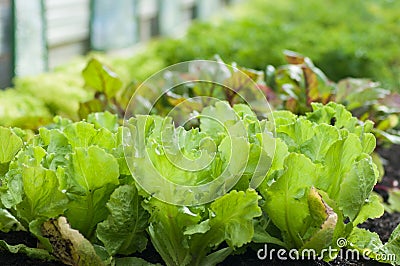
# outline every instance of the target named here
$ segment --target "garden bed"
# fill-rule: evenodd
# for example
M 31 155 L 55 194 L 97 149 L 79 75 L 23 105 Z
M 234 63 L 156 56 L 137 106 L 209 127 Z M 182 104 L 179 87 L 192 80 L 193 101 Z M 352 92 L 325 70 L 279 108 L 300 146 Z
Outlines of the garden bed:
M 347 260 L 340 257 L 328 263 L 321 261 L 283 261 L 276 258 L 272 260 L 266 260 L 262 261 L 258 259 L 256 251 L 250 248 L 244 253 L 230 256 L 222 263 L 218 266 L 239 265 L 245 266 L 280 265 L 313 265 L 317 266 L 340 265 L 389 265 L 370 260 L 359 260 L 361 261 Z M 385 187 L 396 185 L 400 178 L 400 164 L 397 162 L 400 157 L 400 145 L 394 145 L 390 148 L 386 149 L 381 148 L 378 151 L 382 157 L 386 160 L 385 171 L 385 175 L 381 183 Z M 381 218 L 377 219 L 369 220 L 360 226 L 374 232 L 378 233 L 382 241 L 386 242 L 394 229 L 400 222 L 400 213 L 390 213 L 386 212 Z M 0 250 L 0 264 L 5 266 L 8 265 L 45 265 L 50 266 L 65 265 L 59 262 L 50 262 L 42 261 L 30 258 L 22 254 L 11 254 Z M 35 247 L 37 242 L 36 238 L 32 237 L 28 232 L 18 232 L 6 233 L 0 232 L 0 239 L 6 240 L 8 244 L 24 244 L 30 247 Z M 162 263 L 162 259 L 149 242 L 147 249 L 142 253 L 137 255 L 152 263 Z M 384 190 L 377 189 L 375 190 L 385 198 L 387 195 Z

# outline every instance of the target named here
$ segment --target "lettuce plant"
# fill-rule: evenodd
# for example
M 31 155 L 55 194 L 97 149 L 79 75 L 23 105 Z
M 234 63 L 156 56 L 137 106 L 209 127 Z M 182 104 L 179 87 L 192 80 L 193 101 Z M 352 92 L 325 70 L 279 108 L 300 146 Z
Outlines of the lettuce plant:
M 268 66 L 266 70 L 266 84 L 270 88 L 266 93 L 271 100 L 272 105 L 277 109 L 285 109 L 297 114 L 304 114 L 312 110 L 312 102 L 319 102 L 325 104 L 330 101 L 333 101 L 344 105 L 348 111 L 363 121 L 370 120 L 375 123 L 375 127 L 372 131 L 381 143 L 400 143 L 399 133 L 398 129 L 399 125 L 398 117 L 400 113 L 400 94 L 382 88 L 378 82 L 373 82 L 367 79 L 359 79 L 351 78 L 343 79 L 336 83 L 330 81 L 320 69 L 315 66 L 309 58 L 291 51 L 285 51 L 285 57 L 288 64 L 277 67 Z
M 370 156 L 376 145 L 374 134 L 370 133 L 373 127 L 371 121 L 361 122 L 355 118 L 341 105 L 330 103 L 326 105 L 312 103 L 313 111 L 303 116 L 298 116 L 286 111 L 280 111 L 274 112 L 277 136 L 283 141 L 277 142 L 277 153 L 271 168 L 265 181 L 258 190 L 265 200 L 262 206 L 266 219 L 271 222 L 278 228 L 280 233 L 278 237 L 272 237 L 273 231 L 269 232 L 267 228 L 261 226 L 257 227 L 257 242 L 268 242 L 281 245 L 289 249 L 293 248 L 299 250 L 312 249 L 318 252 L 329 247 L 338 250 L 342 247 L 337 244 L 338 239 L 349 239 L 347 248 L 360 250 L 369 247 L 366 243 L 377 237 L 371 235 L 366 238 L 366 234 L 373 234 L 359 229 L 355 227 L 369 218 L 376 218 L 383 214 L 384 209 L 378 196 L 371 193 L 378 179 L 378 171 Z M 379 252 L 387 254 L 396 251 L 398 234 L 396 230 L 392 235 L 393 241 L 384 248 L 377 244 L 370 254 L 374 259 Z
M 181 126 L 174 128 L 170 118 L 163 118 L 156 116 L 139 116 L 130 120 L 126 125 L 129 138 L 126 143 L 128 147 L 127 156 L 129 165 L 137 182 L 150 197 L 143 204 L 150 214 L 150 223 L 148 229 L 151 241 L 167 265 L 214 265 L 220 262 L 236 249 L 250 242 L 254 233 L 253 218 L 261 216 L 261 210 L 258 204 L 259 196 L 254 189 L 249 188 L 255 175 L 265 175 L 271 158 L 268 152 L 268 146 L 262 141 L 273 143 L 272 135 L 268 133 L 265 124 L 260 124 L 253 112 L 246 105 L 236 105 L 232 108 L 225 102 L 219 102 L 214 105 L 204 108 L 200 115 L 200 128 L 186 130 Z M 161 174 L 165 180 L 156 178 Z M 221 247 L 221 243 L 226 243 L 227 247 Z M 260 158 L 262 166 L 258 167 Z M 223 196 L 218 198 L 220 192 Z M 234 186 L 234 190 L 228 192 Z
M 116 254 L 131 254 L 144 249 L 148 241 L 144 231 L 147 226 L 148 215 L 141 205 L 141 198 L 138 194 L 125 162 L 122 146 L 122 127 L 119 127 L 117 117 L 108 113 L 89 114 L 88 120 L 75 123 L 65 119 L 56 118 L 55 123 L 48 128 L 40 128 L 37 135 L 25 142 L 11 129 L 1 128 L 1 179 L 0 195 L 2 211 L 0 221 L 6 219 L 8 226 L 2 225 L 4 231 L 14 229 L 27 230 L 37 237 L 45 249 L 32 250 L 24 248 L 21 252 L 29 252 L 35 256 L 42 255 L 47 250 L 47 258 L 51 259 L 53 255 L 65 263 L 73 265 L 99 265 Z M 10 252 L 17 249 L 3 242 L 3 244 Z
M 334 103 L 311 103 L 312 111 L 300 116 L 288 111 L 274 111 L 265 119 L 260 121 L 247 105 L 237 104 L 232 107 L 226 102 L 216 102 L 198 112 L 198 123 L 189 128 L 173 125 L 172 118 L 153 115 L 138 115 L 119 127 L 118 117 L 107 112 L 90 114 L 86 121 L 76 122 L 59 118 L 47 128 L 41 128 L 35 136 L 26 135 L 20 130 L 0 127 L 0 231 L 26 230 L 38 238 L 41 248 L 31 248 L 24 245 L 10 245 L 1 239 L 0 248 L 13 252 L 21 252 L 40 259 L 57 259 L 72 265 L 108 265 L 130 263 L 147 263 L 138 258 L 129 257 L 146 249 L 149 238 L 166 265 L 216 265 L 238 249 L 244 248 L 251 243 L 266 243 L 299 250 L 312 249 L 319 253 L 329 247 L 339 250 L 338 239 L 348 239 L 346 248 L 366 252 L 373 259 L 394 264 L 399 264 L 399 228 L 394 231 L 388 243 L 382 244 L 376 234 L 356 227 L 367 219 L 382 216 L 383 208 L 378 196 L 370 193 L 378 178 L 378 170 L 371 157 L 376 144 L 372 122 L 358 120 L 342 105 Z M 384 260 L 382 255 L 393 254 L 397 256 Z M 325 254 L 325 260 L 333 259 Z

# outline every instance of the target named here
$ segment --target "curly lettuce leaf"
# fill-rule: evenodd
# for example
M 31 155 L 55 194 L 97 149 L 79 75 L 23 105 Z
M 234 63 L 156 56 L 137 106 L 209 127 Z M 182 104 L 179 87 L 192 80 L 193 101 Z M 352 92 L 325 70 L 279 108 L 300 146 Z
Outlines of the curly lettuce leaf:
M 208 219 L 196 225 L 189 227 L 184 233 L 184 234 L 193 236 L 191 243 L 195 250 L 202 250 L 198 248 L 201 247 L 204 249 L 212 248 L 216 247 L 224 241 L 232 248 L 244 246 L 243 245 L 250 242 L 254 234 L 253 218 L 261 216 L 261 210 L 258 205 L 259 196 L 254 190 L 250 189 L 246 191 L 236 191 L 234 190 L 211 203 L 209 210 L 209 215 Z
M 290 151 L 295 151 L 299 150 L 301 145 L 313 137 L 314 133 L 313 124 L 302 116 L 293 123 L 285 125 L 281 125 L 277 124 L 276 127 L 277 136 L 285 141 Z
M 305 116 L 295 117 L 280 111 L 277 112 L 276 126 L 278 135 L 288 147 L 286 151 L 278 141 L 276 151 L 282 165 L 275 170 L 276 165 L 273 161 L 273 167 L 264 182 L 259 189 L 265 200 L 263 207 L 267 216 L 281 232 L 281 238 L 286 246 L 300 249 L 310 247 L 318 251 L 329 245 L 335 246 L 334 239 L 348 236 L 353 227 L 369 218 L 379 217 L 383 212 L 382 204 L 377 197 L 371 196 L 372 190 L 378 179 L 379 172 L 370 155 L 376 144 L 375 138 L 370 132 L 373 124 L 369 122 L 361 123 L 348 112 L 343 106 L 333 103 L 325 105 L 319 104 L 312 104 L 314 111 Z M 314 187 L 318 190 L 318 196 L 311 197 Z M 265 239 L 271 241 L 271 236 L 266 235 Z
M 39 218 L 52 218 L 64 212 L 66 208 L 66 204 L 68 201 L 66 195 L 59 190 L 59 183 L 55 172 L 38 166 L 39 167 L 25 167 L 22 171 L 22 182 L 24 193 L 23 199 L 16 207 L 19 216 L 28 223 Z
M 306 221 L 310 215 L 308 200 L 308 196 L 309 190 L 319 177 L 321 170 L 319 166 L 314 164 L 305 155 L 292 153 L 285 158 L 285 168 L 281 176 L 268 188 L 261 192 L 265 198 L 265 202 L 263 206 L 268 215 L 277 227 L 281 230 L 285 243 L 287 243 L 292 247 L 300 248 L 304 241 L 303 237 L 308 226 Z
M 118 128 L 118 116 L 107 111 L 106 112 L 92 113 L 88 115 L 87 120 L 90 123 L 94 124 L 95 128 L 98 129 L 105 128 L 112 132 L 117 132 Z
M 393 265 L 400 265 L 400 226 L 397 226 L 391 235 L 387 243 L 383 244 L 379 237 L 378 233 L 367 231 L 369 230 L 358 228 L 354 228 L 350 235 L 347 239 L 347 248 L 354 249 L 358 251 L 363 255 L 378 261 L 386 263 L 390 263 Z
M 0 209 L 0 231 L 7 233 L 10 231 L 16 231 L 25 230 L 25 229 L 20 223 L 8 210 L 4 209 Z
M 21 138 L 16 135 L 11 129 L 3 127 L 0 126 L 0 164 L 2 164 L 10 162 L 21 148 L 23 144 Z
M 156 264 L 151 263 L 146 261 L 143 259 L 135 257 L 124 257 L 122 258 L 116 258 L 115 261 L 115 266 L 133 266 L 131 265 L 140 266 L 162 266 L 162 265 L 158 263 Z
M 68 165 L 66 169 L 59 168 L 57 174 L 61 181 L 61 188 L 65 190 L 70 200 L 67 206 L 66 215 L 73 228 L 77 229 L 89 239 L 92 237 L 97 223 L 106 219 L 108 214 L 105 205 L 113 191 L 119 183 L 119 166 L 116 159 L 101 148 L 94 146 L 87 148 L 75 148 Z
M 118 254 L 128 255 L 137 252 L 141 252 L 146 248 L 147 242 L 145 231 L 148 225 L 149 214 L 145 211 L 141 205 L 141 198 L 138 194 L 137 189 L 131 185 L 125 185 L 116 189 L 112 194 L 106 206 L 110 213 L 107 219 L 97 225 L 96 235 L 99 240 L 102 241 L 109 254 L 112 256 Z
M 158 252 L 160 253 L 167 265 L 214 265 L 222 260 L 232 252 L 234 248 L 239 247 L 251 241 L 254 234 L 254 230 L 253 219 L 261 215 L 261 210 L 258 205 L 259 196 L 254 190 L 250 189 L 246 191 L 232 191 L 224 196 L 216 200 L 207 207 L 207 211 L 205 213 L 204 206 L 196 208 L 179 207 L 163 203 L 153 198 L 146 204 L 146 208 L 151 212 L 151 217 L 149 231 L 152 241 Z M 218 250 L 219 245 L 225 241 L 230 247 Z M 214 249 L 218 249 L 210 254 Z
M 46 155 L 43 162 L 42 161 L 43 166 L 54 171 L 56 171 L 59 166 L 65 167 L 67 164 L 66 156 L 72 152 L 71 146 L 68 141 L 65 135 L 59 129 L 55 129 L 39 128 L 39 135 L 43 145 L 46 149 Z
M 154 198 L 151 198 L 144 206 L 146 210 L 151 214 L 148 230 L 151 240 L 155 248 L 167 265 L 189 265 L 192 260 L 192 255 L 190 252 L 189 245 L 187 237 L 183 233 L 187 227 L 198 224 L 201 220 L 200 210 L 181 206 L 177 206 L 165 203 Z
M 96 145 L 108 151 L 112 151 L 112 149 L 116 147 L 116 141 L 115 136 L 112 132 L 105 128 L 95 129 L 95 126 L 96 125 L 81 121 L 73 124 L 68 125 L 64 130 L 64 133 L 68 140 L 68 141 L 72 147 L 88 147 Z
M 179 205 L 193 205 L 205 203 L 209 199 L 213 199 L 224 194 L 234 186 L 241 177 L 247 166 L 250 145 L 248 140 L 243 136 L 232 136 L 224 135 L 222 139 L 215 141 L 206 133 L 197 129 L 186 130 L 180 126 L 176 128 L 171 122 L 171 118 L 165 118 L 146 116 L 139 116 L 130 120 L 126 124 L 126 131 L 124 136 L 125 154 L 128 158 L 127 162 L 138 184 L 148 193 L 167 202 L 173 202 Z
M 88 63 L 86 67 L 82 72 L 85 83 L 85 87 L 86 87 L 95 91 L 104 93 L 108 98 L 114 97 L 123 85 L 123 83 L 116 73 L 96 59 L 92 58 Z
M 323 124 L 319 124 L 313 127 L 314 135 L 311 139 L 309 139 L 301 144 L 300 149 L 302 153 L 306 155 L 314 162 L 323 162 L 324 158 L 330 147 L 335 141 L 339 139 L 339 132 L 336 128 L 329 125 Z

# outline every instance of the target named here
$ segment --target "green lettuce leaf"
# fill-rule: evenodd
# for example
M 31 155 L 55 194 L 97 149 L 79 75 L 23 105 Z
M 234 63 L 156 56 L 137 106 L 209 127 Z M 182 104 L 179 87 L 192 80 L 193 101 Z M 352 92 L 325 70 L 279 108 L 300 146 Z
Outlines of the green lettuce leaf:
M 91 146 L 88 148 L 75 148 L 68 165 L 66 169 L 59 168 L 57 174 L 61 181 L 61 187 L 66 193 L 70 200 L 67 207 L 66 215 L 72 227 L 78 230 L 89 239 L 93 236 L 96 225 L 107 217 L 108 213 L 105 205 L 113 191 L 119 183 L 119 165 L 115 158 L 100 148 L 95 146 Z
M 163 260 L 168 266 L 175 265 L 189 265 L 192 260 L 192 255 L 190 251 L 187 237 L 183 233 L 187 227 L 195 225 L 201 221 L 200 210 L 186 207 L 181 207 L 165 203 L 154 198 L 151 198 L 144 206 L 151 215 L 150 220 L 150 224 L 148 230 L 151 240 L 156 250 L 161 256 Z
M 148 262 L 143 259 L 135 257 L 125 257 L 123 258 L 116 258 L 115 261 L 115 266 L 133 266 L 131 265 L 140 266 L 162 266 L 159 263 L 155 264 Z
M 299 150 L 302 144 L 313 137 L 314 133 L 313 124 L 309 121 L 302 117 L 293 123 L 286 125 L 276 125 L 277 136 L 285 141 L 288 146 L 289 151 L 295 151 Z
M 336 128 L 329 125 L 324 124 L 320 124 L 313 127 L 314 135 L 311 139 L 309 139 L 301 144 L 300 149 L 302 153 L 306 155 L 314 162 L 322 162 L 324 159 L 327 152 L 330 147 L 335 141 L 339 139 L 339 132 Z
M 88 122 L 80 122 L 68 125 L 64 130 L 64 133 L 72 147 L 86 147 L 86 148 L 91 146 L 96 145 L 110 152 L 116 147 L 116 141 L 115 136 L 112 132 L 105 128 L 95 129 L 95 125 L 87 123 Z
M 337 200 L 338 204 L 342 209 L 345 216 L 350 218 L 350 221 L 354 221 L 357 216 L 364 205 L 377 181 L 375 175 L 371 160 L 371 158 L 366 158 L 358 161 L 353 164 L 351 170 L 346 174 L 342 183 L 341 184 L 341 190 L 339 196 Z
M 7 233 L 10 231 L 16 231 L 25 230 L 25 229 L 19 222 L 8 210 L 4 209 L 0 209 L 0 231 Z
M 113 98 L 121 88 L 123 84 L 121 80 L 116 73 L 106 66 L 101 63 L 96 59 L 91 59 L 83 71 L 83 77 L 85 81 L 85 87 L 100 92 L 104 93 L 108 98 Z
M 68 201 L 66 195 L 59 190 L 59 184 L 55 172 L 38 166 L 39 167 L 25 167 L 22 171 L 22 181 L 24 193 L 23 199 L 16 207 L 19 216 L 28 223 L 36 219 L 43 218 L 52 218 L 63 213 L 66 208 L 66 205 Z
M 110 214 L 106 220 L 98 224 L 96 232 L 97 238 L 101 240 L 110 255 L 121 254 L 128 255 L 137 252 L 141 252 L 146 248 L 147 242 L 145 231 L 148 225 L 149 214 L 141 207 L 141 200 L 135 187 L 131 185 L 125 185 L 116 189 L 111 195 L 110 199 L 107 204 L 107 209 L 109 210 Z
M 285 159 L 285 168 L 281 176 L 267 189 L 260 192 L 265 196 L 265 201 L 263 208 L 274 223 L 281 231 L 285 242 L 291 247 L 300 248 L 304 242 L 303 237 L 306 232 L 308 225 L 306 221 L 310 215 L 308 200 L 308 196 L 309 190 L 319 177 L 321 171 L 319 166 L 315 165 L 305 155 L 292 153 Z
M 371 193 L 371 194 L 366 202 L 361 208 L 356 218 L 354 219 L 353 224 L 356 225 L 360 224 L 364 222 L 368 219 L 378 218 L 382 216 L 383 215 L 385 210 L 380 195 L 375 194 Z
M 197 129 L 186 130 L 180 126 L 176 128 L 168 117 L 164 119 L 157 117 L 139 116 L 126 123 L 125 153 L 128 158 L 127 162 L 138 184 L 146 191 L 154 196 L 163 200 L 181 205 L 192 205 L 201 204 L 223 195 L 238 182 L 247 166 L 250 146 L 248 140 L 243 136 L 223 136 L 219 141 L 214 141 L 208 134 Z M 247 129 L 243 128 L 244 134 Z
M 368 231 L 364 229 L 358 228 L 354 228 L 350 235 L 347 239 L 347 247 L 359 251 L 361 255 L 368 257 L 381 262 L 390 263 L 393 265 L 399 265 L 400 261 L 400 237 L 399 230 L 400 226 L 397 226 L 395 230 L 392 233 L 387 243 L 383 244 L 379 237 L 377 233 Z
M 96 129 L 106 128 L 107 129 L 112 132 L 116 132 L 118 129 L 118 116 L 110 113 L 111 112 L 105 111 L 107 112 L 93 113 L 89 114 L 87 118 L 87 122 L 94 124 Z
M 360 141 L 358 137 L 354 134 L 350 133 L 347 137 L 343 137 L 339 140 L 332 144 L 326 153 L 325 162 L 324 174 L 325 178 L 319 179 L 317 187 L 323 190 L 328 192 L 331 198 L 336 200 L 341 190 L 341 185 L 345 177 L 346 173 L 350 171 L 354 162 L 355 162 L 358 156 L 362 153 L 362 149 Z
M 232 252 L 234 248 L 242 246 L 252 240 L 254 233 L 253 219 L 261 215 L 261 210 L 258 206 L 258 202 L 259 196 L 254 190 L 250 189 L 246 191 L 232 191 L 224 196 L 216 200 L 208 206 L 205 211 L 204 206 L 193 208 L 173 206 L 159 201 L 153 198 L 145 205 L 151 214 L 149 232 L 151 240 L 167 265 L 214 265 L 222 260 Z M 222 242 L 226 242 L 230 248 L 217 249 Z M 217 250 L 210 254 L 212 250 Z
M 21 138 L 16 135 L 11 129 L 3 127 L 0 126 L 0 164 L 4 164 L 10 162 L 21 148 L 23 144 Z
M 59 166 L 65 167 L 67 164 L 66 155 L 72 152 L 71 146 L 63 132 L 57 129 L 40 128 L 39 131 L 40 138 L 43 143 L 42 143 L 45 148 L 47 153 L 43 163 L 43 166 L 54 171 L 56 171 Z
M 209 219 L 202 222 L 202 223 L 189 227 L 184 233 L 187 235 L 193 235 L 192 245 L 195 247 L 212 248 L 217 246 L 224 241 L 232 248 L 241 246 L 251 241 L 254 234 L 253 218 L 261 216 L 261 210 L 258 206 L 259 195 L 253 190 L 249 189 L 246 191 L 236 191 L 234 190 L 211 203 L 209 210 Z

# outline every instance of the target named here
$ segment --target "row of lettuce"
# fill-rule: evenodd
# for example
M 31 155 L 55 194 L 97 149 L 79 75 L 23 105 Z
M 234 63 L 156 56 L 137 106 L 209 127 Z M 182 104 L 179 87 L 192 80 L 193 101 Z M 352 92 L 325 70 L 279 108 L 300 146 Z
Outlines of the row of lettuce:
M 133 117 L 123 126 L 119 125 L 117 116 L 107 112 L 90 114 L 85 121 L 77 122 L 57 117 L 49 127 L 43 127 L 33 136 L 17 128 L 0 127 L 0 200 L 0 226 L 2 231 L 27 230 L 39 240 L 39 248 L 8 244 L 0 239 L 0 247 L 14 253 L 21 252 L 33 257 L 50 260 L 59 260 L 68 265 L 97 265 L 147 263 L 139 257 L 150 241 L 167 265 L 215 265 L 231 254 L 247 248 L 260 248 L 265 244 L 301 251 L 312 249 L 318 253 L 329 247 L 337 251 L 344 246 L 339 244 L 338 239 L 347 239 L 345 248 L 360 251 L 372 258 L 396 265 L 400 263 L 400 238 L 399 227 L 394 230 L 388 242 L 383 244 L 377 234 L 356 226 L 368 219 L 381 216 L 384 211 L 380 198 L 371 191 L 381 175 L 371 156 L 376 144 L 372 121 L 361 122 L 341 105 L 334 103 L 327 104 L 313 103 L 311 112 L 298 116 L 289 111 L 275 111 L 267 118 L 260 121 L 247 105 L 237 104 L 232 107 L 223 101 L 202 109 L 207 116 L 200 116 L 199 128 L 186 129 L 172 126 L 171 119 L 153 115 Z M 143 163 L 142 151 L 148 153 L 158 171 L 175 183 L 198 185 L 213 181 L 226 170 L 241 174 L 233 189 L 211 202 L 193 206 L 175 205 L 161 201 L 141 188 L 135 181 L 125 159 L 123 136 L 127 131 L 134 140 L 140 135 L 144 140 L 143 145 L 131 146 L 129 160 L 138 169 Z M 188 158 L 197 159 L 206 153 L 214 158 L 212 163 L 195 172 L 183 170 L 171 162 L 165 151 L 160 153 L 160 147 L 165 146 L 164 139 L 170 140 L 167 145 L 179 147 Z M 260 164 L 270 166 L 263 182 L 255 189 L 251 188 L 251 179 Z M 246 137 L 235 137 L 239 124 L 246 132 Z M 203 143 L 212 140 L 217 149 L 208 149 Z M 241 146 L 242 152 L 233 152 L 232 147 Z M 134 173 L 146 175 L 146 171 L 136 169 Z M 334 259 L 323 253 L 325 261 Z M 271 152 L 272 140 L 275 147 Z M 211 123 L 216 119 L 221 123 Z
M 230 255 L 252 248 L 256 250 L 267 244 L 300 251 L 311 249 L 319 252 L 328 247 L 339 250 L 338 239 L 347 239 L 346 248 L 360 251 L 374 259 L 394 264 L 400 264 L 399 229 L 395 229 L 387 243 L 382 243 L 377 234 L 356 227 L 367 219 L 381 216 L 384 210 L 380 197 L 371 191 L 382 176 L 382 166 L 373 151 L 377 145 L 400 143 L 399 131 L 400 96 L 367 79 L 342 78 L 346 76 L 370 76 L 395 88 L 398 84 L 399 61 L 389 55 L 398 54 L 395 6 L 398 2 L 350 1 L 323 4 L 336 8 L 322 7 L 318 1 L 295 3 L 252 0 L 251 4 L 242 6 L 216 23 L 195 24 L 183 39 L 162 41 L 151 45 L 133 58 L 112 58 L 96 55 L 99 59 L 81 60 L 52 72 L 33 77 L 17 78 L 13 89 L 0 91 L 0 126 L 0 166 L 0 231 L 27 230 L 38 239 L 40 248 L 9 244 L 0 239 L 0 249 L 48 260 L 58 260 L 70 265 L 146 264 L 140 255 L 151 243 L 167 265 L 215 265 Z M 134 118 L 127 125 L 122 125 L 129 100 L 142 83 L 130 79 L 142 81 L 163 67 L 183 60 L 208 59 L 223 60 L 212 57 L 218 52 L 227 62 L 236 61 L 247 68 L 240 67 L 266 96 L 274 110 L 273 117 L 261 120 L 234 94 L 211 90 L 180 91 L 167 95 L 155 109 L 157 115 Z M 233 166 L 240 179 L 227 194 L 211 202 L 195 206 L 171 205 L 144 191 L 131 175 L 132 171 L 142 178 L 152 179 L 147 172 L 134 168 L 144 165 L 142 159 L 134 156 L 128 160 L 134 167 L 126 165 L 123 138 L 125 130 L 133 131 L 146 120 L 144 149 L 156 163 L 156 169 L 173 182 L 193 186 L 211 182 Z M 225 129 L 204 119 L 199 119 L 198 129 L 174 128 L 168 118 L 163 118 L 172 109 L 194 96 L 205 96 L 226 100 L 202 111 L 221 122 Z M 168 156 L 159 151 L 166 135 L 191 159 L 198 159 L 199 154 L 210 153 L 214 163 L 196 172 L 186 172 L 172 164 Z M 258 170 L 260 157 L 270 167 L 261 186 L 251 186 L 251 178 Z M 329 73 L 330 79 L 305 56 L 288 51 L 282 56 L 283 47 L 313 54 L 317 64 Z M 246 138 L 231 137 L 228 133 L 237 130 L 239 124 L 246 129 Z M 363 11 L 344 18 L 344 10 L 355 9 Z M 249 153 L 232 153 L 232 147 L 243 147 Z M 217 149 L 203 149 L 210 138 Z M 234 83 L 233 91 L 239 91 L 243 84 Z M 270 148 L 271 140 L 276 148 L 272 156 Z M 320 29 L 318 36 L 312 33 L 315 28 Z M 299 10 L 313 15 L 304 17 Z M 381 21 L 374 25 L 364 21 Z
M 2 231 L 27 230 L 38 239 L 40 248 L 12 245 L 0 240 L 1 248 L 15 253 L 21 252 L 37 258 L 59 260 L 69 265 L 122 264 L 145 263 L 140 255 L 149 245 L 149 239 L 166 265 L 215 265 L 230 255 L 248 248 L 260 248 L 264 243 L 300 251 L 312 249 L 319 252 L 328 247 L 339 250 L 338 239 L 346 239 L 348 249 L 357 250 L 375 259 L 394 264 L 399 264 L 399 230 L 395 229 L 387 243 L 382 243 L 377 234 L 356 227 L 367 219 L 381 216 L 385 210 L 380 197 L 371 191 L 382 176 L 381 166 L 373 152 L 376 145 L 397 142 L 398 95 L 382 88 L 376 83 L 363 79 L 347 79 L 334 84 L 307 57 L 286 51 L 287 64 L 276 68 L 269 66 L 266 72 L 241 68 L 255 83 L 257 92 L 263 91 L 274 109 L 286 109 L 282 111 L 275 111 L 261 121 L 236 93 L 254 93 L 245 89 L 247 81 L 237 76 L 238 70 L 224 75 L 232 90 L 211 90 L 207 87 L 198 86 L 176 89 L 174 93 L 166 94 L 154 107 L 154 115 L 137 117 L 122 125 L 131 96 L 139 91 L 140 83 L 127 83 L 108 67 L 96 59 L 90 60 L 83 71 L 84 87 L 88 97 L 76 104 L 76 119 L 84 119 L 79 122 L 60 117 L 42 122 L 48 126 L 38 128 L 36 132 L 10 127 L 1 127 L 0 190 L 1 207 L 0 222 Z M 134 179 L 153 180 L 153 173 L 141 156 L 134 154 L 148 154 L 156 170 L 175 184 L 196 186 L 212 182 L 227 173 L 240 174 L 227 194 L 211 202 L 198 205 L 172 205 L 158 199 L 154 194 L 146 192 Z M 205 96 L 225 100 L 203 109 L 196 124 L 188 128 L 172 126 L 170 118 L 163 118 L 179 105 L 194 111 L 196 96 Z M 185 156 L 195 161 L 205 154 L 214 159 L 212 163 L 195 171 L 185 171 L 173 164 L 163 148 L 167 139 L 169 148 L 180 149 Z M 145 125 L 141 140 L 130 146 L 133 150 L 127 154 L 123 136 L 127 131 L 134 137 L 140 125 Z M 252 176 L 258 174 L 266 178 L 259 186 L 251 186 Z M 195 71 L 189 75 L 171 75 L 172 80 L 205 75 Z M 170 192 L 184 202 L 190 195 Z M 260 171 L 259 165 L 265 166 L 270 166 L 267 172 Z M 241 152 L 232 152 L 233 147 L 241 147 Z M 217 182 L 213 191 L 225 185 Z M 236 136 L 240 128 L 247 134 Z M 354 118 L 346 107 L 361 119 Z M 209 119 L 215 119 L 221 123 L 210 123 Z M 204 145 L 211 140 L 215 145 Z M 152 90 L 146 90 L 146 98 Z

